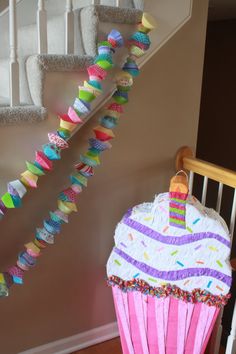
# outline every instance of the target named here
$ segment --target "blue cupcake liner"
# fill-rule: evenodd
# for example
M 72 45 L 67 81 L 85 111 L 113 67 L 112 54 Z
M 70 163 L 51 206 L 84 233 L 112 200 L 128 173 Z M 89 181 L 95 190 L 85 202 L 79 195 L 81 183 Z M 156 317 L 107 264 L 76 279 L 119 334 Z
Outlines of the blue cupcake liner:
M 110 39 L 115 41 L 117 46 L 118 47 L 119 47 L 123 46 L 124 42 L 123 38 L 119 31 L 118 31 L 114 29 L 112 29 L 108 36 L 108 40 Z
M 90 146 L 96 148 L 97 150 L 104 151 L 108 149 L 108 147 L 107 143 L 105 143 L 95 138 L 90 138 L 89 141 Z
M 88 166 L 94 167 L 98 166 L 98 163 L 92 159 L 90 159 L 90 158 L 83 155 L 80 155 L 80 161 L 84 163 L 85 164 L 90 165 Z
M 60 150 L 56 145 L 52 143 L 48 143 L 48 144 L 43 145 L 43 151 L 46 156 L 49 160 L 59 160 L 61 158 L 60 154 Z
M 59 233 L 60 231 L 60 227 L 53 225 L 48 221 L 50 220 L 44 220 L 43 223 L 44 227 L 49 233 L 54 235 Z
M 134 33 L 131 37 L 132 40 L 139 42 L 145 45 L 150 46 L 151 42 L 148 35 L 142 32 L 137 31 L 137 32 Z
M 105 116 L 100 119 L 100 124 L 104 127 L 110 129 L 112 129 L 116 127 L 118 123 L 117 119 L 113 117 Z
M 90 105 L 87 104 L 83 101 L 78 98 L 76 98 L 74 102 L 74 105 L 73 106 L 77 112 L 78 111 L 81 115 L 85 114 L 88 114 L 90 111 Z
M 25 251 L 23 252 L 22 252 L 18 255 L 18 259 L 20 263 L 25 265 L 29 267 L 33 267 L 36 263 L 36 258 L 32 256 Z
M 45 228 L 40 228 L 42 229 L 37 228 L 36 231 L 36 236 L 35 234 L 36 239 L 45 241 L 45 242 L 49 244 L 53 244 L 54 242 L 54 235 L 53 235 L 46 230 Z
M 102 88 L 102 84 L 101 86 L 100 82 L 94 80 L 90 80 L 89 79 L 88 84 L 99 90 L 103 89 Z
M 63 224 L 64 222 L 61 218 L 57 217 L 59 216 L 57 215 L 53 212 L 49 211 L 51 212 L 49 212 L 51 220 L 59 224 Z

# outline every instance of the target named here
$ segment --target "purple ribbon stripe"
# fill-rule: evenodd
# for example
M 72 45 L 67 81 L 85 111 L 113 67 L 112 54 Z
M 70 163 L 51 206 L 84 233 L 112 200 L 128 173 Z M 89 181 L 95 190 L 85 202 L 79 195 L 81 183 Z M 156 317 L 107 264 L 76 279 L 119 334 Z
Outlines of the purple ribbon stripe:
M 153 239 L 162 243 L 167 244 L 179 246 L 190 243 L 205 239 L 214 239 L 225 245 L 226 247 L 230 248 L 230 242 L 226 240 L 226 239 L 219 235 L 211 232 L 205 232 L 189 234 L 181 236 L 171 236 L 163 235 L 156 231 L 130 218 L 129 217 L 130 212 L 126 214 L 122 221 L 125 224 L 131 228 Z
M 171 281 L 176 281 L 184 279 L 195 276 L 207 276 L 215 278 L 221 281 L 230 287 L 231 285 L 231 277 L 220 272 L 209 268 L 189 268 L 181 270 L 169 271 L 160 271 L 142 262 L 136 260 L 121 250 L 115 247 L 113 251 L 129 263 L 141 271 L 155 278 Z

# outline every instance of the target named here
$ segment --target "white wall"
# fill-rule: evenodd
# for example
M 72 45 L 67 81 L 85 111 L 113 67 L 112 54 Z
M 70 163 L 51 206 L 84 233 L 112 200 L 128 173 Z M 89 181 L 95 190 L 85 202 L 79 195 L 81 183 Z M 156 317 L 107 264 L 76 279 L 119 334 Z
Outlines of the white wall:
M 55 245 L 46 250 L 35 268 L 26 275 L 24 286 L 14 286 L 9 297 L 0 301 L 0 352 L 7 354 L 14 354 L 32 347 L 65 337 L 111 322 L 115 319 L 111 294 L 105 283 L 105 263 L 113 245 L 113 235 L 115 226 L 127 209 L 137 203 L 151 200 L 156 193 L 167 190 L 170 176 L 174 173 L 174 156 L 177 148 L 183 145 L 195 146 L 197 134 L 207 11 L 207 0 L 195 0 L 192 19 L 145 65 L 130 95 L 130 101 L 116 131 L 112 150 L 103 154 L 101 167 L 96 170 L 96 176 L 89 181 L 89 186 L 82 194 L 79 201 L 79 213 L 71 216 L 69 225 L 65 226 Z M 0 268 L 4 269 L 16 259 L 17 253 L 25 242 L 31 239 L 36 226 L 40 226 L 43 218 L 56 206 L 56 195 L 68 182 L 67 176 L 71 170 L 71 164 L 78 160 L 79 154 L 86 149 L 87 140 L 98 117 L 93 117 L 72 140 L 71 148 L 63 154 L 63 159 L 56 164 L 53 172 L 40 180 L 40 188 L 26 196 L 23 208 L 9 213 L 1 223 L 0 252 Z M 11 139 L 15 147 L 14 151 L 17 155 L 17 143 L 20 139 L 19 132 L 23 127 L 14 131 L 5 128 L 5 139 Z M 37 126 L 32 126 L 31 134 L 37 134 Z

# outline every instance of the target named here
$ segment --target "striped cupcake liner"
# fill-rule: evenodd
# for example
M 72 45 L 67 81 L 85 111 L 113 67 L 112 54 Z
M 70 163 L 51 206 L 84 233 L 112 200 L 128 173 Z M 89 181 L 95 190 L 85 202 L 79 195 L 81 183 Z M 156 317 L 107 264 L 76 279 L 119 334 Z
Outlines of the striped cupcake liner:
M 125 293 L 114 285 L 112 290 L 122 347 L 123 354 L 203 354 L 206 348 L 208 342 L 220 309 L 213 306 L 208 306 L 203 303 L 191 304 L 171 297 L 163 298 L 156 298 L 149 295 L 145 295 L 138 291 L 134 291 Z

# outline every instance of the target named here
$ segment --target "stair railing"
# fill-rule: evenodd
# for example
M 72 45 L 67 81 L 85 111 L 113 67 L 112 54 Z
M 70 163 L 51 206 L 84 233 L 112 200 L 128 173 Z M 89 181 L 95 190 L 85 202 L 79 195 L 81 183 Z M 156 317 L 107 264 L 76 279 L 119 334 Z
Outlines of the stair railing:
M 10 76 L 10 89 L 9 87 L 10 95 L 10 107 L 14 106 L 19 105 L 20 98 L 19 95 L 20 91 L 19 84 L 19 67 L 17 51 L 17 28 L 16 5 L 16 0 L 9 0 L 9 36 L 10 58 L 9 68 Z
M 10 105 L 11 107 L 20 105 L 20 78 L 18 56 L 17 51 L 18 41 L 17 12 L 17 4 L 23 0 L 9 0 L 9 38 L 10 58 L 10 62 L 9 64 L 10 68 L 9 72 L 10 72 L 9 90 L 10 94 Z M 47 11 L 45 5 L 45 0 L 38 0 L 37 5 L 36 21 L 37 23 L 37 48 L 38 54 L 48 54 L 48 45 L 47 22 Z M 65 54 L 74 54 L 74 23 L 73 0 L 65 0 Z M 115 0 L 115 7 L 124 7 L 124 0 Z M 91 0 L 91 5 L 101 5 L 101 0 Z M 3 14 L 4 13 L 8 10 L 4 10 Z
M 48 50 L 47 37 L 47 13 L 45 7 L 45 1 L 43 0 L 38 0 L 37 19 L 37 26 L 38 46 L 38 54 L 47 54 Z

